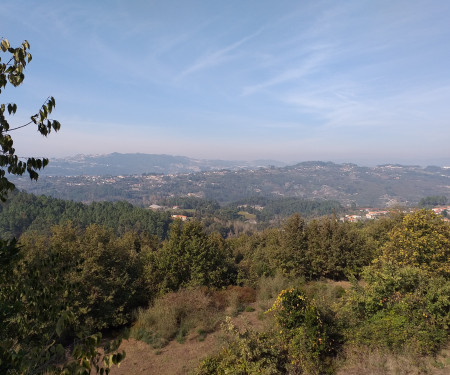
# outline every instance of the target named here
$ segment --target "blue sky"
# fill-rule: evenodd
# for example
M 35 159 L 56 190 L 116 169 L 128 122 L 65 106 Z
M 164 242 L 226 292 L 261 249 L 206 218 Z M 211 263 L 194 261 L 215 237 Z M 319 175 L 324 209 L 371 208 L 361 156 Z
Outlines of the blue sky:
M 17 45 L 26 39 L 30 42 L 33 60 L 27 68 L 24 85 L 2 91 L 1 102 L 16 102 L 20 110 L 9 123 L 18 125 L 37 110 L 47 96 L 52 95 L 56 98 L 55 118 L 62 123 L 61 131 L 44 139 L 29 127 L 14 133 L 18 154 L 55 157 L 116 152 L 161 153 L 213 159 L 272 159 L 293 162 L 316 160 L 357 163 L 363 165 L 387 163 L 450 165 L 450 2 L 442 0 L 431 1 L 351 1 L 182 0 L 132 1 L 7 1 L 1 7 L 0 36 Z

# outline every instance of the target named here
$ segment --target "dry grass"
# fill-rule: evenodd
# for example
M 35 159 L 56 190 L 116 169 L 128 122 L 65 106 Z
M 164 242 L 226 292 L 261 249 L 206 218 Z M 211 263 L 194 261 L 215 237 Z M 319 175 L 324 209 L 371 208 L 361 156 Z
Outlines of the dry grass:
M 443 350 L 435 357 L 419 357 L 416 355 L 408 353 L 394 354 L 381 350 L 357 347 L 347 347 L 339 361 L 339 369 L 336 375 L 446 375 L 450 374 L 450 346 Z
M 275 275 L 277 276 L 271 277 L 261 277 L 258 283 L 257 301 L 259 310 L 259 316 L 261 320 L 264 316 L 264 312 L 268 310 L 272 305 L 278 295 L 282 290 L 292 286 L 292 281 L 290 281 L 285 277 L 279 274 Z
M 218 352 L 224 344 L 224 334 L 219 328 L 225 317 L 229 299 L 247 301 L 253 292 L 249 289 L 231 288 L 232 289 L 212 292 L 204 290 L 199 290 L 208 298 L 213 309 L 216 309 L 215 317 L 222 317 L 216 324 L 216 330 L 206 335 L 198 329 L 193 329 L 186 335 L 184 344 L 174 340 L 170 341 L 167 345 L 154 351 L 146 342 L 131 339 L 123 341 L 120 349 L 127 353 L 124 362 L 118 367 L 113 367 L 110 375 L 123 375 L 134 374 L 138 375 L 156 374 L 165 375 L 190 374 L 204 357 Z M 249 328 L 260 331 L 266 328 L 263 321 L 258 320 L 256 311 L 249 311 L 245 310 L 231 321 L 240 329 Z M 257 304 L 254 302 L 246 306 L 254 308 Z M 178 298 L 172 297 L 169 301 L 178 300 Z M 193 301 L 193 296 L 184 300 Z M 193 293 L 192 289 L 186 292 Z M 195 294 L 200 292 L 195 290 Z
M 189 331 L 196 328 L 206 331 L 212 331 L 215 327 L 215 307 L 209 295 L 204 290 L 198 289 L 192 290 L 182 290 L 176 293 L 169 293 L 156 300 L 153 306 L 146 310 L 140 309 L 137 313 L 136 321 L 132 328 L 130 333 L 131 337 L 142 340 L 156 348 L 164 347 L 171 340 L 176 338 L 181 342 Z
M 219 326 L 219 322 L 227 315 L 235 316 L 244 310 L 247 305 L 255 301 L 256 293 L 253 288 L 233 286 L 225 290 L 213 291 L 203 288 L 181 290 L 175 293 L 169 293 L 156 300 L 151 308 L 145 310 L 141 309 L 137 311 L 135 322 L 130 332 L 131 337 L 145 342 L 155 348 L 164 347 L 171 340 L 175 338 L 181 344 L 190 331 L 197 330 L 202 340 L 207 333 L 214 331 Z
M 224 294 L 227 304 L 226 303 L 225 315 L 230 316 L 236 316 L 243 311 L 248 304 L 255 302 L 256 298 L 256 292 L 253 288 L 247 287 L 233 286 L 229 286 L 226 291 L 218 292 Z

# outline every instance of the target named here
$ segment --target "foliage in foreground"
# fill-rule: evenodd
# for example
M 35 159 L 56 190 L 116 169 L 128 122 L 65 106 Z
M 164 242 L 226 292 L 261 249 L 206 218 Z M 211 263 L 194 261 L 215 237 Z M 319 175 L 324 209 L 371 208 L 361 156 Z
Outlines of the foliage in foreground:
M 19 250 L 15 242 L 3 242 L 2 248 L 0 315 L 5 324 L 1 332 L 3 364 L 22 357 L 11 369 L 16 370 L 27 363 L 39 369 L 62 368 L 65 358 L 62 353 L 69 343 L 91 337 L 88 342 L 98 344 L 94 331 L 132 323 L 135 308 L 151 306 L 149 310 L 141 309 L 131 334 L 158 347 L 175 338 L 180 341 L 194 328 L 204 332 L 212 330 L 231 304 L 228 300 L 241 287 L 223 291 L 217 290 L 238 282 L 261 286 L 260 292 L 269 295 L 284 289 L 271 310 L 278 325 L 266 332 L 237 331 L 231 328 L 229 346 L 217 355 L 206 359 L 200 368 L 203 373 L 252 372 L 321 374 L 334 371 L 336 355 L 356 346 L 393 353 L 409 352 L 419 355 L 436 353 L 448 339 L 450 308 L 449 263 L 449 225 L 428 211 L 419 211 L 390 223 L 381 222 L 375 229 L 339 223 L 333 218 L 324 218 L 307 224 L 296 214 L 280 230 L 272 229 L 256 235 L 227 240 L 216 234 L 207 234 L 200 223 L 174 221 L 169 239 L 160 244 L 140 233 L 126 232 L 120 238 L 110 229 L 96 225 L 80 229 L 68 223 L 53 227 L 51 235 L 28 233 L 19 240 L 23 248 Z M 325 282 L 310 281 L 325 276 L 341 279 L 353 271 L 363 278 L 362 282 L 353 279 L 353 288 L 345 293 L 337 287 L 322 291 Z M 287 289 L 284 280 L 307 279 L 307 284 L 297 283 L 300 287 Z M 83 355 L 91 355 L 89 366 L 102 358 L 84 346 Z M 49 357 L 40 355 L 52 350 Z M 368 265 L 376 253 L 375 261 Z
M 354 283 L 354 288 L 346 295 L 345 303 L 340 312 L 344 321 L 348 324 L 346 335 L 349 343 L 378 347 L 397 352 L 405 350 L 412 351 L 420 354 L 435 353 L 448 339 L 450 320 L 450 227 L 430 211 L 420 210 L 413 214 L 406 216 L 401 223 L 390 232 L 388 241 L 382 249 L 382 253 L 371 266 L 366 268 L 363 273 L 364 284 Z
M 131 324 L 133 310 L 149 305 L 157 294 L 167 291 L 169 285 L 176 290 L 182 286 L 225 286 L 232 283 L 232 279 L 233 261 L 223 239 L 216 235 L 206 235 L 198 223 L 192 222 L 181 231 L 180 222 L 175 223 L 171 242 L 160 250 L 149 237 L 133 232 L 127 232 L 121 237 L 117 237 L 111 229 L 95 225 L 80 229 L 69 223 L 52 227 L 50 235 L 29 233 L 21 237 L 19 250 L 15 241 L 2 243 L 1 250 L 2 260 L 0 290 L 0 316 L 4 323 L 0 332 L 0 340 L 3 344 L 2 365 L 5 371 L 27 368 L 37 373 L 44 372 L 67 360 L 67 346 L 75 339 L 92 341 L 89 337 L 96 331 Z M 181 267 L 173 267 L 170 259 L 176 260 Z M 89 355 L 94 356 L 93 346 L 89 346 Z M 173 284 L 167 284 L 167 280 L 178 280 Z M 12 358 L 23 358 L 13 363 Z
M 45 272 L 50 270 L 60 261 L 57 257 L 41 260 L 32 267 L 27 269 L 28 273 L 25 277 L 17 277 L 17 271 L 23 261 L 22 254 L 15 241 L 0 241 L 0 255 L 3 262 L 0 271 L 0 316 L 2 323 L 2 329 L 0 333 L 0 372 L 6 374 L 39 374 L 43 373 L 62 374 L 78 374 L 82 375 L 91 373 L 91 368 L 95 368 L 98 374 L 108 373 L 111 366 L 120 362 L 126 354 L 116 352 L 120 344 L 119 340 L 101 348 L 101 333 L 91 334 L 76 329 L 74 333 L 77 339 L 73 340 L 67 335 L 69 327 L 76 328 L 74 324 L 76 318 L 74 314 L 67 306 L 66 301 L 57 299 L 57 295 L 68 296 L 71 287 L 63 279 L 63 275 L 55 273 L 49 274 Z M 68 342 L 72 342 L 72 349 L 68 352 L 67 347 Z M 47 285 L 46 280 L 55 283 Z M 45 269 L 40 266 L 49 267 Z
M 266 312 L 274 316 L 276 323 L 272 328 L 264 332 L 258 332 L 247 329 L 240 330 L 232 324 L 231 319 L 228 317 L 223 325 L 223 329 L 228 338 L 226 345 L 219 353 L 208 357 L 201 362 L 197 370 L 197 374 L 254 374 L 258 373 L 269 374 L 299 373 L 314 374 L 321 374 L 329 372 L 332 368 L 331 364 L 338 344 L 337 337 L 327 316 L 318 308 L 314 300 L 309 298 L 301 289 L 295 288 L 282 290 L 271 309 Z
M 412 267 L 402 267 L 388 266 L 376 271 L 372 269 L 367 270 L 364 279 L 367 284 L 360 286 L 356 285 L 346 296 L 345 304 L 340 312 L 343 321 L 347 323 L 347 327 L 345 331 L 347 342 L 351 344 L 379 348 L 398 353 L 405 351 L 421 354 L 434 354 L 447 341 L 449 331 L 450 283 L 442 278 L 429 278 L 419 269 Z
M 216 374 L 223 375 L 232 373 L 237 375 L 254 374 L 281 374 L 286 373 L 286 369 L 288 358 L 287 353 L 280 342 L 279 337 L 271 332 L 266 332 L 260 333 L 245 329 L 241 331 L 232 324 L 229 316 L 223 326 L 224 331 L 229 335 L 228 345 L 218 354 L 207 358 L 201 362 L 197 370 L 197 375 L 211 375 Z
M 54 301 L 53 293 L 69 294 L 69 290 L 64 282 L 55 282 L 53 290 L 44 283 L 48 277 L 39 266 L 47 267 L 51 264 L 56 265 L 54 256 L 43 261 L 39 260 L 23 278 L 15 278 L 24 263 L 22 253 L 15 239 L 9 237 L 9 241 L 0 238 L 0 319 L 2 326 L 0 332 L 0 373 L 5 374 L 30 374 L 49 373 L 86 375 L 91 373 L 91 367 L 101 374 L 108 373 L 112 364 L 118 364 L 125 357 L 123 353 L 110 353 L 106 347 L 102 354 L 99 350 L 101 335 L 80 334 L 74 343 L 70 361 L 65 360 L 66 353 L 63 344 L 67 338 L 63 337 L 66 325 L 71 324 L 74 314 L 62 304 L 60 300 Z M 48 164 L 48 159 L 29 157 L 24 161 L 16 153 L 10 132 L 34 124 L 40 134 L 45 136 L 60 129 L 60 122 L 49 117 L 55 106 L 55 99 L 49 96 L 40 108 L 38 113 L 31 116 L 30 122 L 11 128 L 7 117 L 15 114 L 18 108 L 15 103 L 0 104 L 0 200 L 5 202 L 7 193 L 16 189 L 6 172 L 10 175 L 22 175 L 26 172 L 32 181 L 38 179 L 38 172 Z M 2 55 L 0 59 L 0 93 L 8 83 L 14 87 L 21 85 L 25 77 L 24 70 L 27 64 L 31 62 L 32 56 L 28 51 L 31 45 L 25 40 L 19 47 L 13 48 L 7 39 L 1 39 L 0 44 Z M 64 269 L 60 269 L 63 274 L 51 275 L 58 279 L 64 276 Z
M 218 354 L 207 358 L 199 365 L 198 374 L 231 373 L 247 374 L 260 373 L 323 374 L 336 372 L 339 366 L 349 369 L 353 367 L 345 359 L 354 360 L 355 348 L 360 348 L 359 353 L 365 352 L 378 353 L 378 358 L 389 358 L 403 362 L 403 367 L 410 369 L 419 366 L 420 358 L 437 354 L 448 341 L 450 330 L 450 283 L 448 269 L 450 262 L 448 240 L 450 233 L 450 227 L 431 212 L 421 210 L 405 217 L 393 227 L 373 264 L 363 269 L 361 282 L 352 278 L 352 287 L 344 294 L 340 293 L 330 300 L 315 300 L 314 293 L 320 298 L 320 282 L 313 282 L 300 288 L 285 289 L 279 295 L 271 310 L 277 323 L 277 333 L 271 332 L 266 342 L 261 343 L 257 340 L 265 333 L 245 333 L 251 340 L 244 340 L 237 332 L 233 341 Z M 280 368 L 275 371 L 271 360 L 277 354 L 281 360 Z M 376 364 L 365 363 L 372 368 L 377 368 Z
M 16 153 L 10 132 L 32 124 L 36 125 L 38 131 L 41 135 L 46 136 L 53 131 L 58 131 L 61 125 L 58 121 L 49 118 L 55 106 L 55 99 L 52 97 L 48 97 L 40 108 L 38 113 L 32 115 L 29 122 L 12 128 L 9 123 L 7 117 L 15 114 L 18 107 L 15 103 L 0 104 L 0 200 L 4 201 L 8 192 L 14 190 L 15 186 L 6 175 L 6 173 L 13 175 L 22 175 L 26 172 L 33 181 L 38 179 L 38 170 L 43 168 L 49 163 L 47 158 L 41 158 L 28 157 L 26 161 L 22 161 Z M 7 39 L 1 39 L 0 44 L 0 51 L 5 54 L 0 57 L 0 94 L 8 83 L 13 87 L 21 85 L 25 78 L 24 70 L 27 64 L 31 62 L 32 56 L 29 52 L 30 46 L 29 42 L 25 40 L 19 47 L 13 48 Z

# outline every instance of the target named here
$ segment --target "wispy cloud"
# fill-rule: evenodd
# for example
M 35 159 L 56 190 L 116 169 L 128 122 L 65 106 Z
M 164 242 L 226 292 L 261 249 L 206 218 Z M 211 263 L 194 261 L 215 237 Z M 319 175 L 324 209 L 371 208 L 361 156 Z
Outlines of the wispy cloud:
M 31 41 L 33 58 L 25 86 L 11 92 L 11 99 L 20 104 L 21 113 L 31 112 L 48 92 L 57 98 L 57 119 L 76 113 L 80 117 L 64 119 L 62 132 L 44 143 L 56 148 L 59 140 L 65 144 L 61 151 L 66 151 L 78 132 L 81 140 L 87 133 L 97 137 L 95 142 L 80 141 L 87 152 L 102 143 L 148 151 L 174 147 L 189 151 L 206 150 L 213 155 L 218 151 L 238 153 L 240 148 L 263 157 L 270 152 L 297 154 L 299 148 L 309 155 L 342 151 L 343 158 L 355 146 L 378 153 L 380 141 L 401 151 L 411 149 L 411 144 L 418 144 L 425 150 L 446 150 L 449 141 L 448 120 L 450 113 L 450 74 L 446 63 L 450 57 L 449 49 L 443 47 L 450 37 L 450 3 L 440 2 L 431 7 L 426 2 L 402 0 L 390 2 L 310 0 L 278 3 L 266 0 L 254 3 L 183 1 L 176 6 L 164 0 L 129 2 L 118 0 L 108 6 L 93 1 L 59 2 L 55 0 L 42 0 L 38 2 L 10 2 L 3 7 L 2 35 L 17 43 L 26 38 Z
M 371 132 L 379 132 L 379 134 L 404 134 L 404 138 L 413 134 L 427 133 L 422 125 L 428 121 L 428 125 L 434 129 L 445 129 L 445 122 L 437 119 L 449 118 L 450 110 L 444 104 L 450 96 L 450 89 L 448 85 L 436 87 L 417 87 L 413 90 L 393 92 L 389 95 L 373 97 L 365 94 L 366 87 L 355 82 L 346 81 L 339 84 L 322 85 L 318 88 L 313 89 L 309 87 L 302 91 L 293 92 L 283 97 L 280 101 L 295 110 L 301 116 L 308 115 L 315 119 L 317 131 L 326 132 L 348 129 L 358 133 Z M 441 135 L 448 138 L 448 133 Z
M 225 47 L 206 54 L 199 59 L 193 64 L 183 71 L 178 77 L 180 79 L 195 72 L 215 66 L 231 58 L 230 53 L 249 41 L 260 35 L 263 30 L 263 27 L 257 31 Z
M 321 54 L 316 54 L 307 58 L 299 64 L 298 68 L 290 68 L 275 76 L 260 83 L 253 85 L 244 87 L 242 94 L 244 96 L 253 94 L 259 91 L 284 83 L 300 79 L 309 75 L 318 69 L 321 64 L 325 59 L 325 55 Z

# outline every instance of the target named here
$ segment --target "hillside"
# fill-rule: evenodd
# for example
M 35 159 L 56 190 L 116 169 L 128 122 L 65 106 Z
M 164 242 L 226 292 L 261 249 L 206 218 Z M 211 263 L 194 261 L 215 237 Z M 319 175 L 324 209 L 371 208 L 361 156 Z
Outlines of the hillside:
M 104 175 L 92 176 L 87 173 L 82 176 L 41 176 L 39 183 L 30 182 L 26 177 L 14 178 L 17 187 L 36 194 L 44 194 L 59 198 L 86 202 L 105 200 L 125 200 L 143 206 L 158 202 L 162 199 L 175 196 L 192 196 L 215 200 L 222 204 L 255 197 L 297 197 L 307 199 L 325 199 L 336 200 L 345 205 L 371 206 L 414 205 L 424 196 L 435 195 L 450 196 L 450 168 L 391 165 L 385 165 L 374 167 L 363 167 L 353 164 L 337 164 L 330 162 L 304 162 L 292 166 L 245 169 L 225 169 L 191 173 L 163 174 L 153 173 L 148 170 L 143 174 L 133 174 L 134 169 L 130 169 L 127 175 Z M 160 170 L 165 168 L 162 164 Z M 146 166 L 142 165 L 141 170 Z
M 183 156 L 177 156 L 161 154 L 150 154 L 134 153 L 130 154 L 113 153 L 102 155 L 78 155 L 71 157 L 52 160 L 47 168 L 43 170 L 42 175 L 61 176 L 74 176 L 87 175 L 91 176 L 106 175 L 130 175 L 148 173 L 175 174 L 180 173 L 189 173 L 222 169 L 235 169 L 262 167 L 271 165 L 278 166 L 285 166 L 286 164 L 278 161 L 270 160 L 242 161 L 213 160 L 199 159 L 195 159 Z

